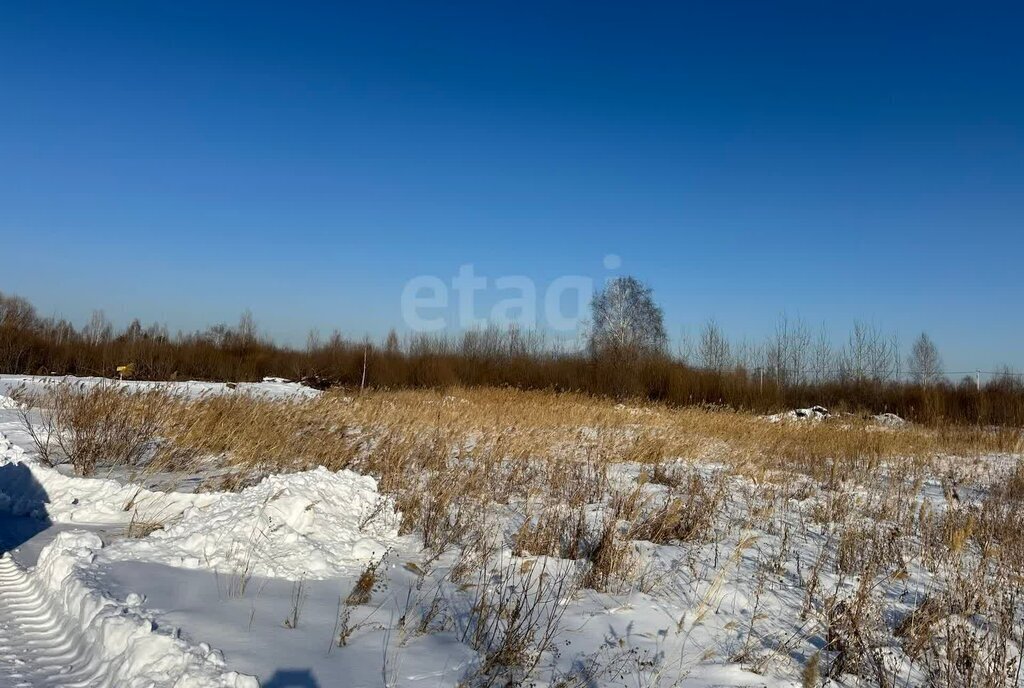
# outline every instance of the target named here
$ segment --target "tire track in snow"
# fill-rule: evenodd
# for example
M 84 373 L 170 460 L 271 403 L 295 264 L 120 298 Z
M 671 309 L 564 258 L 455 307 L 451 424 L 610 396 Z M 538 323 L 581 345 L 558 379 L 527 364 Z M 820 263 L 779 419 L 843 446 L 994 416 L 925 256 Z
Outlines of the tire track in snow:
M 39 589 L 37 582 L 6 552 L 0 558 L 0 687 L 5 688 L 99 686 L 108 683 L 95 653 L 80 632 L 76 623 L 65 615 L 54 601 L 47 599 Z

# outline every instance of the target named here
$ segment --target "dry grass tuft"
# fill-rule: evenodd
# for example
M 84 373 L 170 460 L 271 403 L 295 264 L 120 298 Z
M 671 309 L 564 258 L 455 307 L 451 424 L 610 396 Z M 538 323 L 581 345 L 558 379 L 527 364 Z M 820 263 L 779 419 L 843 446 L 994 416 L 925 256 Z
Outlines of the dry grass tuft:
M 162 390 L 130 389 L 111 383 L 88 386 L 65 381 L 49 385 L 42 393 L 31 393 L 22 388 L 14 392 L 15 398 L 23 404 L 22 420 L 32 439 L 40 459 L 49 466 L 69 461 L 79 475 L 91 475 L 99 462 L 133 465 L 143 458 L 154 442 L 162 419 L 166 417 L 171 398 Z M 28 406 L 38 411 L 40 422 L 32 422 Z
M 615 522 L 609 519 L 604 523 L 599 532 L 598 538 L 587 554 L 589 566 L 583 580 L 583 586 L 600 591 L 615 591 L 629 576 L 635 565 L 629 544 L 623 541 Z
M 372 598 L 373 592 L 378 583 L 379 577 L 379 566 L 387 559 L 386 555 L 378 560 L 371 561 L 357 579 L 352 589 L 346 598 L 345 602 L 347 606 L 352 606 L 368 604 Z

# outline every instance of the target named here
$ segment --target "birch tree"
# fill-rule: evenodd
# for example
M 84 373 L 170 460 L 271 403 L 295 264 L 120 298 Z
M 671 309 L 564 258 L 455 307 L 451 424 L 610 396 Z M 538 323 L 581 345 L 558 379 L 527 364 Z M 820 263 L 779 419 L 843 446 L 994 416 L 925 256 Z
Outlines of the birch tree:
M 942 368 L 942 361 L 937 347 L 926 333 L 922 333 L 915 341 L 913 345 L 907 361 L 909 373 L 914 381 L 920 384 L 934 384 L 940 380 Z
M 610 280 L 602 291 L 596 294 L 591 304 L 593 320 L 589 346 L 594 354 L 641 354 L 658 353 L 664 351 L 667 341 L 661 308 L 654 302 L 651 289 L 630 275 Z

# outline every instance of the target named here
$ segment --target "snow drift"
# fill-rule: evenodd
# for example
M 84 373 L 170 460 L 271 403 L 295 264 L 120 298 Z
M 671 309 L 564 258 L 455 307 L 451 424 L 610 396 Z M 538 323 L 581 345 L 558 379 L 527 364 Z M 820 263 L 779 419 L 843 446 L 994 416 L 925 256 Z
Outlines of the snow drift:
M 102 544 L 96 534 L 80 532 L 61 532 L 42 550 L 36 569 L 25 577 L 28 588 L 35 587 L 46 600 L 38 615 L 70 628 L 74 643 L 86 645 L 90 651 L 90 661 L 96 665 L 90 685 L 124 686 L 128 688 L 258 688 L 257 679 L 226 670 L 222 654 L 204 645 L 194 646 L 177 637 L 177 633 L 164 631 L 135 604 L 125 605 L 102 594 L 95 581 L 90 580 L 90 566 Z
M 345 470 L 334 473 L 322 467 L 301 473 L 268 476 L 261 483 L 237 493 L 218 493 L 213 500 L 189 507 L 180 518 L 142 540 L 123 540 L 111 545 L 106 553 L 111 558 L 148 561 L 188 568 L 197 568 L 274 577 L 319 579 L 362 570 L 370 559 L 382 556 L 396 539 L 400 519 L 390 498 L 379 495 L 374 479 Z

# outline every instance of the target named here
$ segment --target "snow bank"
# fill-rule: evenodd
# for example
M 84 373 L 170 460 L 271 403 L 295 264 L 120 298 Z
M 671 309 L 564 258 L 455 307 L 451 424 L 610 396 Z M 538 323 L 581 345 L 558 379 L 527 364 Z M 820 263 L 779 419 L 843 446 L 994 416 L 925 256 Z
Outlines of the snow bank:
M 96 478 L 79 478 L 41 465 L 27 456 L 25 451 L 0 434 L 0 465 L 4 470 L 4 479 L 0 484 L 0 513 L 8 513 L 19 516 L 47 517 L 53 523 L 106 524 L 128 524 L 133 517 L 148 520 L 173 518 L 192 506 L 209 504 L 217 499 L 216 494 L 197 494 L 152 492 L 137 485 L 119 483 L 113 480 Z
M 107 479 L 76 477 L 38 464 L 0 433 L 0 513 L 46 518 L 55 523 L 102 524 L 129 524 L 133 519 L 165 526 L 141 540 L 122 540 L 105 549 L 105 556 L 162 563 L 180 567 L 214 569 L 219 571 L 291 578 L 322 578 L 361 570 L 373 556 L 380 557 L 395 541 L 400 520 L 391 499 L 378 494 L 375 479 L 348 471 L 333 472 L 321 467 L 307 472 L 269 476 L 258 484 L 237 493 L 163 493 Z
M 774 414 L 770 416 L 765 416 L 765 420 L 771 423 L 778 423 L 794 421 L 808 421 L 813 422 L 822 421 L 835 417 L 823 406 L 811 406 L 807 408 L 795 408 L 782 414 Z M 874 424 L 887 428 L 902 428 L 907 422 L 895 414 L 885 413 L 870 417 Z
M 66 616 L 82 639 L 95 653 L 93 660 L 103 665 L 100 674 L 106 679 L 106 684 L 136 688 L 258 688 L 257 679 L 226 670 L 222 654 L 204 645 L 192 646 L 171 633 L 158 629 L 152 618 L 143 613 L 136 604 L 124 605 L 102 594 L 90 576 L 90 566 L 102 544 L 96 535 L 79 531 L 61 532 L 41 553 L 38 565 L 30 576 L 33 585 L 39 586 L 50 607 L 48 613 Z
M 765 419 L 773 423 L 793 421 L 806 421 L 815 422 L 833 418 L 833 414 L 825 407 L 816 405 L 809 408 L 797 409 L 782 413 L 766 416 Z M 873 424 L 888 428 L 900 428 L 906 425 L 907 421 L 893 413 L 886 412 L 872 416 Z M 840 414 L 848 417 L 853 414 Z
M 767 420 L 774 423 L 786 421 L 820 421 L 829 418 L 832 414 L 824 407 L 816 405 L 808 408 L 796 409 L 782 413 L 774 414 L 766 417 Z
M 391 500 L 378 494 L 374 479 L 345 470 L 335 473 L 321 467 L 307 472 L 266 477 L 261 483 L 237 493 L 219 493 L 213 501 L 191 507 L 177 520 L 142 540 L 122 540 L 110 546 L 105 554 L 114 559 L 151 561 L 179 567 L 213 569 L 224 572 L 276 577 L 320 579 L 361 570 L 372 557 L 380 557 L 395 541 L 400 520 Z
M 896 414 L 887 412 L 873 416 L 873 418 L 876 423 L 884 427 L 897 428 L 903 427 L 907 424 L 906 420 Z
M 157 389 L 188 397 L 197 397 L 213 394 L 244 394 L 269 398 L 312 398 L 322 393 L 320 391 L 282 378 L 266 378 L 261 382 L 245 382 L 233 383 L 198 381 L 150 381 L 120 380 L 98 377 L 0 375 L 0 394 L 19 388 L 24 388 L 31 392 L 43 391 L 49 386 L 67 382 L 85 387 L 112 384 L 135 390 L 150 390 Z

